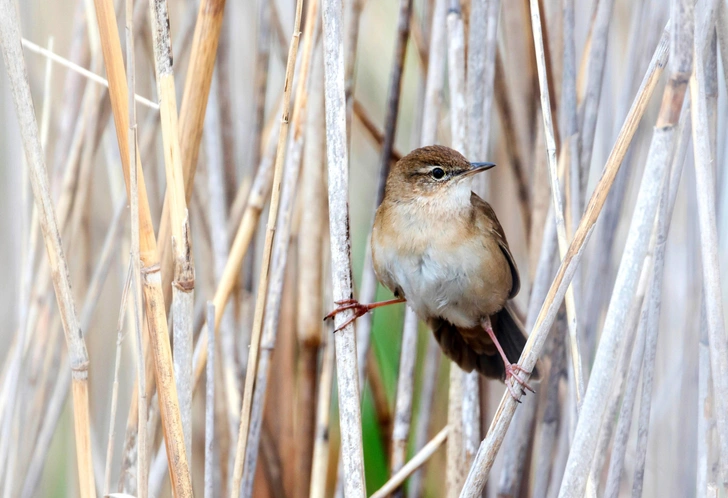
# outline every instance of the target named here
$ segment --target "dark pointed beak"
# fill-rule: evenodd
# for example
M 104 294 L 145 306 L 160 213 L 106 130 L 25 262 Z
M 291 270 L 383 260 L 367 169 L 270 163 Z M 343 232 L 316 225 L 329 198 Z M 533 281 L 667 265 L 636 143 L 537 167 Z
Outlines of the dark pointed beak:
M 494 163 L 486 162 L 474 162 L 470 163 L 471 169 L 461 173 L 460 177 L 462 178 L 471 176 L 476 174 L 490 169 L 496 166 Z

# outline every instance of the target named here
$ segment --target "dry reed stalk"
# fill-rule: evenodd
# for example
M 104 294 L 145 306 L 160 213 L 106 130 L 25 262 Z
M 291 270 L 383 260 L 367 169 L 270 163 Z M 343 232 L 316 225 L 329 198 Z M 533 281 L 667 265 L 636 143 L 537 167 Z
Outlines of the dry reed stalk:
M 137 495 L 141 498 L 148 497 L 148 445 L 147 416 L 149 403 L 146 394 L 146 368 L 142 332 L 143 328 L 142 321 L 143 312 L 141 283 L 142 275 L 140 252 L 139 193 L 139 178 L 137 136 L 137 118 L 136 105 L 133 97 L 136 87 L 136 70 L 134 40 L 133 5 L 134 0 L 126 0 L 126 35 L 127 63 L 128 107 L 129 141 L 127 150 L 129 154 L 128 161 L 131 166 L 130 179 L 131 252 L 130 256 L 133 279 L 134 314 L 133 320 L 136 337 L 135 345 L 137 374 L 137 425 L 138 429 L 137 458 Z
M 283 179 L 280 189 L 279 216 L 275 230 L 276 236 L 272 250 L 270 275 L 264 314 L 265 318 L 260 346 L 259 363 L 257 370 L 250 419 L 250 431 L 243 477 L 243 496 L 252 495 L 268 380 L 270 376 L 271 357 L 277 341 L 288 255 L 291 238 L 293 210 L 295 205 L 296 191 L 300 171 L 304 138 L 304 122 L 306 117 L 310 70 L 318 27 L 318 0 L 313 0 L 308 3 L 306 14 L 307 21 L 303 35 L 303 47 L 298 76 L 291 122 L 291 135 L 288 141 L 283 170 Z
M 499 1 L 473 0 L 470 7 L 468 38 L 467 42 L 465 96 L 468 103 L 466 133 L 466 148 L 462 151 L 470 160 L 479 161 L 486 157 L 489 130 L 490 116 L 493 88 L 492 81 L 495 62 L 495 35 L 498 19 Z M 476 452 L 481 437 L 480 430 L 480 392 L 478 382 L 479 374 L 474 371 L 464 376 L 463 405 L 462 419 L 463 424 L 464 462 L 466 466 L 470 464 Z M 473 190 L 487 198 L 489 191 L 489 176 L 479 174 L 473 181 Z M 490 79 L 484 80 L 486 73 Z M 488 105 L 486 114 L 486 97 Z
M 306 498 L 311 488 L 312 463 L 316 431 L 316 399 L 317 371 L 319 351 L 322 347 L 323 324 L 321 318 L 323 307 L 323 272 L 326 226 L 326 188 L 324 152 L 325 148 L 323 86 L 323 63 L 320 51 L 316 51 L 313 62 L 308 105 L 310 110 L 307 114 L 300 191 L 301 220 L 300 218 L 301 234 L 298 239 L 298 283 L 297 332 L 299 351 L 297 379 L 296 463 L 296 474 L 300 482 L 294 495 L 299 498 Z M 319 386 L 319 396 L 330 398 L 330 393 Z
M 452 148 L 462 153 L 466 152 L 467 128 L 467 115 L 465 71 L 465 38 L 463 22 L 459 4 L 451 4 L 447 17 L 448 47 L 448 79 L 450 91 L 450 109 L 452 133 Z M 464 471 L 466 467 L 464 445 L 463 406 L 465 378 L 466 374 L 455 364 L 451 362 L 448 401 L 448 423 L 450 430 L 447 442 L 447 496 L 450 498 L 458 496 L 463 485 L 465 477 Z
M 141 162 L 137 154 L 139 201 L 140 257 L 143 268 L 143 287 L 147 316 L 146 320 L 154 362 L 162 423 L 169 457 L 172 486 L 176 496 L 191 496 L 191 481 L 185 453 L 183 434 L 167 329 L 161 276 L 157 256 L 157 250 Z M 131 167 L 127 151 L 129 142 L 128 123 L 129 110 L 128 97 L 129 91 L 122 62 L 121 49 L 114 10 L 109 0 L 95 0 L 97 18 L 107 74 L 109 78 L 111 100 L 124 177 L 128 193 L 131 188 Z
M 564 295 L 583 253 L 583 248 L 590 235 L 629 145 L 666 62 L 668 53 L 667 35 L 664 34 L 655 52 L 642 84 L 605 166 L 603 174 L 593 193 L 584 215 L 576 231 L 568 251 L 560 266 L 529 337 L 519 364 L 527 370 L 534 366 L 540 353 Z M 478 496 L 484 486 L 491 467 L 516 408 L 517 402 L 506 392 L 498 408 L 489 430 L 478 451 L 461 496 L 465 498 Z
M 645 304 L 647 308 L 646 316 L 646 332 L 642 373 L 642 390 L 641 394 L 637 436 L 637 453 L 634 474 L 632 496 L 639 498 L 642 494 L 650 419 L 651 403 L 659 322 L 659 317 L 662 295 L 662 288 L 666 241 L 672 216 L 677 189 L 682 171 L 682 164 L 672 159 L 672 171 L 665 180 L 666 186 L 663 191 L 658 210 L 656 221 L 656 242 L 654 252 L 654 263 L 650 292 Z M 678 136 L 683 135 L 679 130 Z
M 34 445 L 27 471 L 20 474 L 25 476 L 21 496 L 26 497 L 33 496 L 41 475 L 46 457 L 71 385 L 71 376 L 59 376 L 53 388 L 44 413 L 42 424 Z M 102 252 L 87 291 L 83 307 L 80 314 L 80 327 L 82 331 L 89 329 L 93 313 L 99 300 L 100 290 L 108 274 L 114 249 L 118 241 L 122 227 L 121 218 L 125 210 L 126 203 L 125 199 L 117 208 L 113 219 L 109 227 L 103 246 Z M 64 358 L 60 363 L 59 372 L 68 368 L 68 359 Z
M 273 171 L 279 127 L 270 131 L 267 142 L 266 151 L 257 170 L 249 191 L 245 207 L 226 262 L 213 299 L 216 311 L 216 326 L 219 327 L 225 307 L 237 281 L 241 265 L 250 245 L 273 181 Z M 197 385 L 205 367 L 207 352 L 207 332 L 201 333 L 195 348 L 193 360 L 194 366 L 194 376 L 193 385 Z
M 228 222 L 225 162 L 228 154 L 234 156 L 232 151 L 225 152 L 222 105 L 218 101 L 218 92 L 211 92 L 206 115 L 204 133 L 205 149 L 207 161 L 208 213 L 210 229 L 210 240 L 213 256 L 214 281 L 217 283 L 221 280 L 229 254 L 229 241 L 227 227 Z M 224 392 L 231 408 L 227 410 L 227 421 L 232 434 L 237 427 L 236 412 L 240 402 L 240 384 L 237 374 L 238 368 L 235 357 L 235 330 L 233 311 L 228 309 L 223 314 L 220 326 L 220 354 L 223 374 L 222 381 L 225 385 Z M 218 72 L 213 76 L 213 85 L 220 86 Z
M 712 33 L 718 1 L 710 0 L 707 6 L 703 3 L 698 5 L 703 9 L 696 8 L 696 12 L 703 12 L 703 17 L 696 23 L 694 47 L 694 71 L 690 81 L 690 92 L 692 104 L 692 131 L 700 234 L 704 300 L 710 348 L 710 363 L 712 373 L 715 409 L 714 411 L 718 430 L 721 460 L 720 469 L 724 481 L 728 481 L 728 399 L 725 395 L 728 390 L 728 345 L 725 340 L 719 265 L 717 231 L 715 213 L 715 181 L 712 163 L 708 117 L 705 91 L 706 77 L 704 56 Z
M 431 413 L 442 355 L 441 350 L 434 338 L 428 334 L 427 339 L 427 346 L 425 360 L 422 371 L 429 374 L 424 377 L 420 394 L 420 401 L 417 411 L 417 423 L 414 436 L 414 447 L 416 451 L 421 450 L 427 444 L 429 433 L 429 427 L 432 413 Z M 408 487 L 408 497 L 415 497 L 420 496 L 424 470 L 420 467 L 412 474 Z
M 517 183 L 517 193 L 525 231 L 530 240 L 533 236 L 532 223 L 532 204 L 531 193 L 529 185 L 531 181 L 528 177 L 524 167 L 523 152 L 524 147 L 521 143 L 520 136 L 515 127 L 514 118 L 514 110 L 509 97 L 513 92 L 506 83 L 506 78 L 500 77 L 494 78 L 493 87 L 495 101 L 501 124 L 502 141 L 513 145 L 505 149 Z M 501 53 L 497 49 L 495 57 L 495 74 L 501 75 L 505 74 Z
M 412 309 L 408 307 L 406 311 L 403 329 L 394 414 L 394 421 L 392 433 L 392 446 L 390 462 L 391 474 L 395 475 L 404 465 L 406 461 L 407 444 L 410 432 L 410 426 L 412 415 L 412 407 L 416 358 L 417 354 L 417 340 L 418 318 Z M 401 488 L 396 494 L 402 495 Z
M 384 134 L 377 126 L 366 109 L 360 101 L 353 99 L 353 114 L 363 126 L 369 136 L 378 147 L 382 147 L 384 140 Z M 395 162 L 402 158 L 402 153 L 393 146 L 391 151 L 390 160 Z
M 58 186 L 56 175 L 60 172 L 62 163 L 66 160 L 74 131 L 73 123 L 77 121 L 81 106 L 81 101 L 84 89 L 84 83 L 77 73 L 70 72 L 65 75 L 65 80 L 63 84 L 63 102 L 56 125 L 57 136 L 53 159 L 49 161 L 51 174 L 51 186 L 55 193 Z M 86 65 L 90 62 L 91 54 L 90 45 L 91 41 L 87 27 L 87 19 L 84 2 L 77 2 L 73 17 L 73 25 L 68 59 L 81 66 Z
M 397 35 L 395 45 L 395 51 L 389 83 L 384 129 L 384 139 L 380 153 L 379 170 L 379 178 L 377 187 L 376 207 L 380 204 L 384 196 L 384 191 L 387 177 L 389 173 L 397 123 L 398 119 L 402 80 L 407 44 L 409 38 L 412 6 L 412 0 L 400 0 L 399 7 Z
M 718 7 L 718 19 L 716 22 L 716 29 L 718 38 L 723 70 L 724 81 L 728 82 L 728 65 L 725 63 L 728 62 L 728 6 L 721 2 Z
M 530 1 L 533 34 L 541 101 L 541 111 L 545 133 L 546 149 L 552 200 L 555 219 L 557 239 L 560 257 L 565 259 L 568 249 L 568 243 L 564 215 L 564 202 L 557 170 L 556 151 L 556 144 L 552 114 L 552 107 L 549 89 L 544 41 L 539 3 L 535 0 Z M 569 285 L 566 292 L 565 302 L 570 341 L 570 351 L 576 391 L 577 413 L 583 400 L 585 390 L 581 357 L 577 331 L 577 319 L 573 285 Z
M 179 152 L 182 163 L 182 182 L 185 190 L 185 201 L 189 203 L 192 193 L 204 121 L 222 23 L 225 0 L 201 0 L 199 7 L 178 121 Z M 162 287 L 165 293 L 165 303 L 170 303 L 169 294 L 172 290 L 171 284 L 173 279 L 171 245 L 167 242 L 173 234 L 180 244 L 181 239 L 176 236 L 177 228 L 169 224 L 176 224 L 174 218 L 170 218 L 172 195 L 169 186 L 166 194 L 159 231 L 160 246 L 158 258 L 162 268 Z
M 629 368 L 629 362 L 638 333 L 628 334 L 618 362 L 614 369 L 621 373 L 616 379 L 605 412 L 604 422 L 601 427 L 594 458 L 591 465 L 590 478 L 593 487 L 598 489 L 610 444 L 619 412 L 627 401 L 623 396 L 627 387 Z M 644 264 L 642 270 L 633 299 L 628 311 L 625 326 L 627 331 L 638 331 L 644 299 L 648 289 L 651 269 L 650 265 Z M 616 457 L 615 451 L 619 451 L 614 443 L 611 456 Z
M 14 343 L 19 346 L 7 356 L 6 366 L 8 370 L 4 380 L 0 404 L 0 426 L 2 426 L 2 442 L 0 442 L 0 481 L 8 461 L 5 477 L 5 496 L 10 494 L 13 487 L 19 448 L 18 443 L 11 445 L 11 429 L 15 415 L 21 408 L 20 390 L 21 385 L 29 375 L 23 372 L 21 368 L 24 353 L 28 343 L 27 317 L 28 313 L 30 294 L 34 257 L 36 252 L 38 229 L 37 210 L 33 205 L 30 209 L 30 195 L 27 170 L 22 168 L 21 177 L 22 187 L 20 216 L 21 220 L 21 265 L 23 272 L 19 287 L 20 303 L 18 315 L 19 330 L 14 337 Z M 51 60 L 47 59 L 45 64 L 42 114 L 40 130 L 41 149 L 46 150 L 50 116 L 50 97 L 52 70 Z M 54 43 L 53 37 L 49 37 L 47 50 L 52 51 Z M 27 431 L 27 418 L 23 424 Z M 15 449 L 15 454 L 10 454 L 11 448 Z M 15 439 L 19 431 L 15 430 Z
M 584 465 L 590 465 L 596 444 L 596 436 L 603 417 L 612 382 L 617 373 L 613 367 L 624 340 L 626 313 L 637 285 L 638 274 L 644 260 L 662 189 L 674 143 L 674 131 L 678 121 L 687 85 L 686 73 L 681 69 L 684 61 L 689 65 L 689 43 L 674 47 L 673 67 L 670 83 L 666 88 L 655 128 L 631 225 L 606 318 L 584 405 L 587 416 L 579 420 L 560 494 L 564 496 L 573 496 L 582 492 L 586 481 L 582 471 Z
M 298 0 L 296 6 L 296 15 L 289 49 L 284 86 L 283 109 L 277 147 L 276 159 L 268 220 L 257 294 L 253 327 L 251 334 L 251 338 L 240 419 L 240 425 L 233 469 L 233 478 L 230 492 L 231 498 L 239 495 L 243 473 L 253 397 L 260 343 L 261 339 L 266 298 L 268 287 L 273 242 L 278 216 L 285 150 L 289 124 L 289 111 L 294 69 L 299 44 L 302 0 Z
M 627 367 L 626 378 L 624 372 L 618 380 L 608 406 L 607 415 L 612 415 L 610 408 L 617 408 L 612 401 L 621 397 L 621 405 L 618 410 L 618 421 L 614 437 L 604 494 L 605 497 L 617 497 L 619 492 L 620 480 L 622 473 L 626 448 L 632 420 L 632 414 L 638 386 L 645 348 L 645 338 L 647 331 L 647 304 L 649 299 L 643 301 L 638 327 L 634 335 L 629 365 L 625 360 L 630 348 L 626 346 L 622 353 L 622 366 Z M 607 449 L 612 431 L 608 430 L 602 427 L 598 448 L 603 445 Z M 602 470 L 597 461 L 602 462 L 603 458 L 595 457 L 595 461 L 592 465 L 592 475 L 599 475 Z M 643 269 L 643 275 L 649 274 L 647 259 Z M 635 296 L 634 304 L 639 300 Z M 627 346 L 631 342 L 628 337 Z M 599 481 L 594 481 L 597 487 Z M 649 252 L 647 258 L 651 258 Z M 633 330 L 630 326 L 627 330 Z
M 605 205 L 602 220 L 596 229 L 594 246 L 602 248 L 592 256 L 589 268 L 584 273 L 584 282 L 590 282 L 607 275 L 611 284 L 613 280 L 612 264 L 615 238 L 614 234 L 618 224 L 632 168 L 629 151 L 625 166 L 618 176 Z M 621 92 L 615 117 L 615 134 L 618 130 L 616 127 L 626 116 L 629 97 L 636 90 L 639 80 L 634 76 L 642 73 L 649 62 L 647 57 L 649 53 L 641 47 L 653 46 L 652 40 L 659 35 L 655 29 L 651 29 L 647 37 L 644 32 L 644 26 L 648 24 L 650 9 L 649 3 L 644 3 L 638 15 L 634 15 L 630 28 L 629 57 L 624 74 L 628 75 L 625 80 Z M 600 324 L 602 309 L 611 285 L 602 286 L 584 286 L 585 296 L 581 304 L 584 309 L 584 321 L 585 352 L 591 358 L 596 346 L 597 328 Z
M 380 152 L 377 187 L 374 207 L 375 211 L 383 199 L 386 180 L 391 166 L 399 109 L 399 105 L 407 43 L 410 35 L 412 0 L 400 0 L 396 41 L 388 88 L 385 121 Z M 358 39 L 359 19 L 363 5 L 363 0 L 355 0 L 347 11 L 346 26 L 348 28 L 347 49 L 344 86 L 346 106 L 347 145 L 351 134 L 351 115 L 356 105 L 353 95 L 356 46 Z M 366 370 L 370 368 L 369 354 L 372 323 L 371 313 L 357 319 L 356 330 L 356 349 L 358 358 L 359 384 L 363 384 Z M 358 301 L 366 303 L 373 302 L 376 294 L 377 283 L 373 267 L 370 244 L 367 243 Z M 382 427 L 386 448 L 388 441 L 389 423 Z M 339 482 L 342 476 L 340 463 Z M 379 402 L 378 407 L 386 406 Z M 366 126 L 368 120 L 362 120 Z M 341 493 L 340 487 L 336 495 Z
M 270 63 L 270 47 L 271 39 L 270 6 L 268 0 L 258 0 L 257 5 L 257 28 L 254 79 L 254 110 L 252 127 L 253 133 L 251 141 L 251 163 L 255 168 L 260 162 L 264 146 L 262 137 L 265 124 L 265 109 L 269 67 Z
M 599 105 L 604 77 L 609 30 L 615 0 L 604 0 L 597 4 L 591 29 L 590 43 L 588 47 L 589 58 L 586 88 L 581 107 L 581 121 L 579 129 L 579 139 L 580 187 L 579 198 L 584 198 L 586 194 L 586 184 L 590 168 Z
M 528 403 L 515 413 L 511 429 L 507 432 L 503 457 L 504 463 L 498 485 L 499 493 L 505 496 L 518 496 L 527 460 L 527 451 L 531 445 L 533 421 L 538 407 L 537 403 Z M 555 218 L 552 213 L 554 204 L 550 204 L 546 220 L 538 262 L 531 289 L 525 324 L 525 329 L 530 331 L 535 323 L 540 307 L 546 296 L 554 270 L 557 248 Z M 560 366 L 553 367 L 549 375 L 547 391 L 550 395 L 554 389 L 558 392 L 559 375 L 561 374 Z M 542 426 L 546 426 L 547 437 L 555 436 L 555 426 L 557 419 L 548 419 L 545 407 Z M 560 347 L 564 344 L 554 340 L 554 345 L 552 362 L 557 363 L 562 359 Z M 546 402 L 557 406 L 551 409 L 550 417 L 557 413 L 559 400 L 547 397 Z M 548 452 L 548 462 L 552 461 Z M 556 381 L 552 380 L 555 375 Z
M 335 361 L 335 350 L 330 338 L 324 342 L 322 354 L 322 362 L 319 380 L 319 388 L 316 412 L 316 418 L 315 439 L 311 470 L 310 498 L 325 498 L 326 488 L 326 477 L 329 461 L 329 448 L 330 444 L 329 437 L 329 428 L 330 408 L 332 395 L 333 373 Z
M 388 496 L 403 484 L 405 480 L 428 460 L 450 435 L 451 431 L 450 425 L 446 426 L 413 457 L 394 475 L 378 490 L 369 497 L 372 498 L 383 498 Z
M 45 49 L 28 40 L 23 37 L 21 45 L 30 51 L 46 57 L 48 61 L 52 61 L 82 76 L 86 79 L 98 84 L 108 89 L 109 84 L 108 80 L 99 76 L 95 73 L 81 66 L 76 64 L 69 60 L 54 53 L 52 48 Z M 136 102 L 145 106 L 153 110 L 159 110 L 159 105 L 140 95 L 134 94 Z
M 110 489 L 111 464 L 113 456 L 115 440 L 115 421 L 117 409 L 119 378 L 119 372 L 121 360 L 121 346 L 124 338 L 123 325 L 126 309 L 127 297 L 131 282 L 133 265 L 129 265 L 126 281 L 122 292 L 117 329 L 116 352 L 114 366 L 114 377 L 112 390 L 109 428 L 105 467 L 103 487 L 103 496 L 109 495 Z
M 213 468 L 214 430 L 214 409 L 215 387 L 215 377 L 214 373 L 215 365 L 215 334 L 214 330 L 215 312 L 214 305 L 211 301 L 207 301 L 207 321 L 210 325 L 207 327 L 208 335 L 208 343 L 211 349 L 208 355 L 208 359 L 206 365 L 206 389 L 205 412 L 205 440 L 204 463 L 204 498 L 213 498 L 214 488 Z
M 347 144 L 350 143 L 352 126 L 351 125 L 352 110 L 354 103 L 354 94 L 356 58 L 358 44 L 360 21 L 361 13 L 366 0 L 354 0 L 345 4 L 344 21 L 346 25 L 344 29 L 346 38 L 344 42 L 346 53 L 344 57 L 345 65 L 345 76 L 344 85 L 346 109 Z
M 565 314 L 561 313 L 556 322 L 556 332 L 552 335 L 550 356 L 551 362 L 548 379 L 544 387 L 546 399 L 543 404 L 543 409 L 534 438 L 534 446 L 537 450 L 533 458 L 534 473 L 533 478 L 532 496 L 548 496 L 549 479 L 556 462 L 554 458 L 558 432 L 560 428 L 563 432 L 567 427 L 565 421 L 566 410 L 562 409 L 559 400 L 559 387 L 562 378 L 567 377 L 567 364 L 565 344 L 565 339 L 567 327 Z M 517 496 L 516 492 L 520 491 L 520 483 L 512 478 L 510 482 L 502 477 L 501 484 L 506 484 L 514 491 L 511 496 Z M 501 485 L 498 489 L 503 489 Z
M 329 217 L 333 295 L 335 301 L 353 298 L 350 243 L 349 234 L 347 129 L 343 41 L 343 20 L 341 3 L 334 0 L 324 0 L 322 8 L 323 20 L 323 39 L 328 179 Z M 341 447 L 344 475 L 344 491 L 347 498 L 365 497 L 363 450 L 360 405 L 359 370 L 357 363 L 357 348 L 354 327 L 350 324 L 335 334 L 335 341 L 341 435 Z M 351 317 L 351 312 L 336 314 L 334 326 L 338 327 Z
M 90 438 L 90 423 L 88 407 L 88 358 L 85 344 L 79 328 L 71 291 L 67 264 L 63 251 L 54 209 L 50 196 L 48 180 L 27 76 L 27 71 L 22 53 L 18 14 L 15 6 L 10 0 L 2 3 L 0 11 L 0 33 L 3 53 L 26 155 L 35 202 L 46 247 L 54 287 L 69 352 L 73 389 L 74 415 L 80 494 L 84 498 L 94 496 L 96 492 L 93 471 Z
M 484 158 L 488 153 L 494 92 L 495 69 L 497 53 L 497 38 L 500 8 L 500 0 L 478 0 L 473 3 L 471 15 L 471 28 L 469 32 L 468 49 L 468 101 L 472 107 L 468 126 L 469 144 L 478 144 L 473 151 L 469 152 L 471 159 Z M 485 23 L 478 24 L 481 17 Z
M 160 116 L 167 183 L 167 197 L 170 214 L 174 265 L 172 312 L 173 320 L 174 368 L 187 461 L 191 463 L 192 371 L 193 334 L 192 321 L 195 275 L 191 251 L 190 229 L 187 208 L 180 137 L 178 133 L 179 126 L 172 54 L 172 48 L 167 0 L 150 0 L 150 14 L 152 30 L 157 90 L 160 102 Z M 162 239 L 163 246 L 166 241 Z

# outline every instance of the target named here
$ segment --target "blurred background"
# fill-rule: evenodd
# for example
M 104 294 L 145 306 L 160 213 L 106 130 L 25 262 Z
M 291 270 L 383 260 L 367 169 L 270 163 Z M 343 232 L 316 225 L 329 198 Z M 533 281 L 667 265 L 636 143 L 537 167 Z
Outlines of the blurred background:
M 0 379 L 3 391 L 0 419 L 2 430 L 0 481 L 5 496 L 78 496 L 72 403 L 66 398 L 35 483 L 25 483 L 57 381 L 70 372 L 60 369 L 67 351 L 51 284 L 39 289 L 36 278 L 46 254 L 32 219 L 32 196 L 7 73 L 0 69 L 0 305 Z M 120 304 L 129 264 L 131 226 L 114 126 L 106 96 L 95 130 L 73 152 L 74 129 L 84 113 L 83 92 L 104 88 L 26 46 L 24 52 L 38 123 L 47 122 L 44 153 L 55 202 L 68 187 L 72 190 L 71 226 L 61 233 L 78 313 L 92 296 L 98 300 L 85 333 L 89 359 L 91 433 L 97 480 L 105 474 Z M 269 38 L 261 37 L 261 0 L 227 1 L 193 192 L 189 205 L 195 268 L 195 336 L 201 331 L 204 303 L 213 298 L 220 276 L 214 249 L 214 228 L 226 225 L 229 245 L 261 156 L 268 157 L 265 138 L 277 116 L 296 4 L 291 0 L 271 0 Z M 702 283 L 693 152 L 689 143 L 667 242 L 643 496 L 699 496 L 699 440 L 706 437 L 714 455 L 716 432 L 705 432 L 699 385 Z M 522 288 L 514 302 L 525 318 L 532 284 L 537 269 L 550 195 L 528 2 L 500 2 L 494 82 L 484 82 L 495 101 L 484 118 L 490 125 L 483 156 L 468 159 L 498 163 L 480 192 L 497 213 L 521 272 Z M 399 14 L 397 1 L 362 1 L 353 92 L 356 110 L 351 124 L 349 197 L 354 288 L 361 284 L 381 160 L 381 141 L 363 123 L 368 120 L 379 133 L 384 129 Z M 307 207 L 300 199 L 294 207 L 288 267 L 265 410 L 263 434 L 253 496 L 301 497 L 294 448 L 298 445 L 297 362 L 302 350 L 296 339 L 296 311 L 299 300 L 297 246 L 308 233 L 300 218 Z M 591 161 L 587 166 L 586 199 L 591 196 L 670 14 L 669 2 L 613 0 Z M 584 370 L 587 380 L 622 253 L 669 69 L 665 70 L 647 107 L 617 179 L 623 194 L 613 206 L 613 227 L 599 222 L 577 273 L 575 291 Z M 362 418 L 367 491 L 372 494 L 390 478 L 390 434 L 397 387 L 404 306 L 393 306 L 374 312 L 369 368 L 363 385 Z M 104 77 L 93 2 L 82 0 L 18 0 L 23 38 Z M 413 0 L 410 38 L 404 60 L 394 150 L 403 154 L 419 146 L 434 0 Z M 266 203 L 228 305 L 224 344 L 235 349 L 231 385 L 242 388 L 268 209 Z M 728 282 L 728 175 L 725 168 L 727 119 L 725 47 L 718 43 L 714 98 L 709 109 L 715 125 L 716 204 L 721 282 Z M 430 331 L 419 324 L 409 456 L 417 452 L 414 431 L 420 422 L 424 379 L 436 378 L 426 434 L 431 439 L 447 422 L 449 360 L 426 362 Z M 136 380 L 135 335 L 130 311 L 123 325 L 114 448 L 110 465 L 112 492 L 123 480 L 124 446 L 127 417 Z M 137 105 L 140 149 L 154 226 L 159 226 L 166 183 L 158 112 L 144 105 Z M 563 70 L 564 66 L 563 9 L 570 0 L 542 0 L 556 124 L 564 144 Z M 547 375 L 535 394 L 523 399 L 538 406 L 532 426 L 510 428 L 533 432 L 517 495 L 508 494 L 500 484 L 504 458 L 499 454 L 487 485 L 486 496 L 532 496 L 546 400 Z M 169 0 L 178 103 L 184 91 L 198 1 Z M 147 1 L 136 0 L 136 93 L 158 102 Z M 569 375 L 565 366 L 557 385 L 560 406 L 548 496 L 555 496 L 571 432 Z M 584 95 L 590 35 L 598 3 L 610 0 L 574 2 L 574 45 L 579 99 Z M 205 390 L 193 402 L 192 475 L 196 493 L 202 495 Z M 426 465 L 420 490 L 422 496 L 446 496 L 444 444 Z M 485 433 L 504 390 L 502 382 L 480 380 L 481 438 Z M 639 389 L 625 455 L 619 496 L 631 495 L 636 450 Z M 112 247 L 109 271 L 95 297 L 87 293 L 117 210 L 120 225 Z M 335 385 L 331 404 L 327 496 L 334 496 L 337 478 L 338 418 Z M 29 321 L 16 402 L 8 402 L 8 375 L 21 328 Z M 224 180 L 224 220 L 212 220 L 209 165 L 221 163 Z M 437 143 L 451 144 L 450 92 L 445 72 Z M 240 393 L 230 396 L 219 419 L 233 450 Z M 266 67 L 263 123 L 256 116 L 261 38 L 271 53 Z M 323 315 L 331 310 L 329 256 L 323 255 Z M 525 218 L 514 157 L 519 160 L 532 211 Z M 161 444 L 158 415 L 151 414 L 151 461 Z M 334 338 L 330 325 L 322 322 L 318 369 L 326 361 L 323 346 Z M 606 445 L 606 466 L 597 470 L 597 495 L 602 496 L 612 444 Z M 549 372 L 552 352 L 564 343 L 549 339 L 544 357 Z M 116 2 L 120 33 L 124 47 L 124 2 Z M 308 115 L 324 113 L 319 99 L 309 98 Z M 166 470 L 158 487 L 159 496 L 171 496 Z M 321 78 L 321 56 L 313 56 L 312 78 Z M 77 163 L 74 178 L 63 180 L 71 162 Z M 471 5 L 461 2 L 466 29 Z M 558 322 L 551 334 L 565 334 L 565 327 Z M 217 465 L 229 465 L 230 455 L 223 455 Z M 388 293 L 380 288 L 376 298 L 386 300 Z

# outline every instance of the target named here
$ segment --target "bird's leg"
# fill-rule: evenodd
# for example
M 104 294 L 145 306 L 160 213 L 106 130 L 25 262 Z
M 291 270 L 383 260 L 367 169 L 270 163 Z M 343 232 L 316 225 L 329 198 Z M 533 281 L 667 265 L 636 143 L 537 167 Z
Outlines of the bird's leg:
M 516 374 L 519 372 L 529 373 L 519 365 L 510 363 L 501 346 L 492 328 L 491 322 L 489 317 L 487 317 L 481 321 L 481 325 L 486 331 L 496 347 L 504 363 L 506 376 L 505 383 L 510 393 L 516 401 L 520 401 L 519 398 L 514 391 L 512 385 L 508 384 L 508 379 L 511 378 L 517 382 L 524 388 L 532 392 L 535 392 L 528 384 Z
M 324 317 L 324 320 L 330 319 L 339 313 L 348 310 L 353 310 L 354 313 L 352 317 L 334 330 L 336 332 L 342 329 L 361 316 L 374 309 L 385 306 L 405 302 L 405 299 L 401 298 L 396 298 L 390 300 L 368 304 L 362 304 L 354 299 L 348 299 L 334 302 L 339 306 L 336 309 Z

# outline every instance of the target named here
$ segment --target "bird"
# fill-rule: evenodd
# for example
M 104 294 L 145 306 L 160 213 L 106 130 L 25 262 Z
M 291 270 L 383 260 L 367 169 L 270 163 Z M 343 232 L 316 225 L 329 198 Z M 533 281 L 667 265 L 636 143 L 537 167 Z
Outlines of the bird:
M 491 205 L 472 191 L 473 176 L 495 167 L 493 163 L 468 161 L 460 152 L 445 146 L 432 145 L 415 149 L 395 163 L 387 176 L 383 200 L 377 209 L 371 235 L 371 256 L 377 280 L 394 294 L 394 299 L 366 305 L 352 299 L 335 302 L 339 306 L 325 317 L 330 318 L 345 310 L 353 310 L 353 316 L 335 330 L 340 330 L 357 318 L 376 308 L 406 302 L 433 332 L 443 352 L 463 370 L 469 372 L 475 370 L 485 377 L 502 380 L 514 398 L 520 400 L 514 389 L 516 382 L 524 389 L 534 390 L 516 374 L 525 370 L 517 364 L 528 337 L 510 302 L 520 291 L 519 272 L 502 227 Z M 536 380 L 539 373 L 535 370 L 529 374 Z

